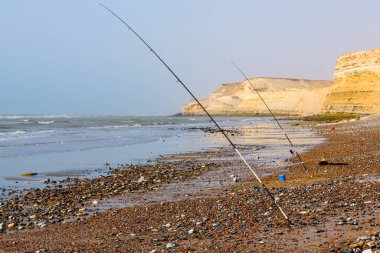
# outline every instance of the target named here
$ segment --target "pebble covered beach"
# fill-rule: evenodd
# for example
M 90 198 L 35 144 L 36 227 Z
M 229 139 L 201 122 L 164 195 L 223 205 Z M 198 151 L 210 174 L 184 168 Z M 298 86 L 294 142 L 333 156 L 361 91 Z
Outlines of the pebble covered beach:
M 291 220 L 292 225 L 288 225 L 269 198 L 241 163 L 237 161 L 231 151 L 226 148 L 211 152 L 202 152 L 162 158 L 151 164 L 139 165 L 127 165 L 122 168 L 112 168 L 108 175 L 92 179 L 83 179 L 66 182 L 67 186 L 26 191 L 3 202 L 0 207 L 1 219 L 0 251 L 5 252 L 373 252 L 380 251 L 379 233 L 380 189 L 380 119 L 376 115 L 356 121 L 336 123 L 302 122 L 314 128 L 318 134 L 325 137 L 328 141 L 313 148 L 302 156 L 308 169 L 308 175 L 293 157 L 293 164 L 281 168 L 281 173 L 286 173 L 286 181 L 279 182 L 276 167 L 257 168 L 264 182 L 279 200 L 280 204 Z M 328 165 L 319 165 L 321 160 L 328 161 Z

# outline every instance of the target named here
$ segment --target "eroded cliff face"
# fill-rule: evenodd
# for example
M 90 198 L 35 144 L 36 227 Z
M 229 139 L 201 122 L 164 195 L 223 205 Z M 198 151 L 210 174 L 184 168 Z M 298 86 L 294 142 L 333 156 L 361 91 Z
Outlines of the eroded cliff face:
M 264 99 L 273 111 L 278 114 L 308 115 L 313 114 L 318 114 L 326 112 L 372 114 L 373 113 L 380 114 L 380 48 L 377 49 L 346 54 L 338 58 L 334 74 L 334 82 L 327 81 L 277 78 L 256 78 L 250 79 L 253 85 L 257 88 Z M 264 114 L 269 112 L 254 90 L 250 86 L 247 81 L 240 83 L 225 84 L 211 95 L 209 99 L 201 100 L 206 108 L 211 114 L 222 115 L 241 115 Z M 183 113 L 189 115 L 201 115 L 205 114 L 193 100 L 183 108 Z
M 323 102 L 327 95 L 333 83 L 330 81 L 295 79 L 275 78 L 252 78 L 250 81 L 260 93 L 273 112 L 280 114 L 305 115 L 321 113 L 323 109 Z M 241 115 L 264 114 L 269 113 L 267 109 L 255 91 L 251 87 L 247 81 L 240 83 L 235 83 L 225 84 L 217 90 L 207 99 L 201 101 L 202 103 L 211 114 L 218 115 Z M 182 112 L 187 115 L 205 115 L 195 101 L 192 101 L 183 108 Z
M 334 84 L 324 103 L 324 111 L 329 112 L 343 112 L 366 113 L 380 113 L 380 48 L 377 49 L 346 54 L 338 58 L 334 74 Z

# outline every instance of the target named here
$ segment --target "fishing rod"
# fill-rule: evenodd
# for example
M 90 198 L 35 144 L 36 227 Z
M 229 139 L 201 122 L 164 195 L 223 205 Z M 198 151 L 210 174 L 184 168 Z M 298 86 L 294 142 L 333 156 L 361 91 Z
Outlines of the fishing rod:
M 138 38 L 159 60 L 169 71 L 176 79 L 177 82 L 179 82 L 198 104 L 223 135 L 242 160 L 249 170 L 251 171 L 262 187 L 272 200 L 287 222 L 291 224 L 290 220 L 281 207 L 278 202 L 279 198 L 274 196 L 269 190 L 256 173 L 251 167 L 236 146 L 227 135 L 225 132 L 200 102 L 195 96 L 181 80 L 167 64 L 145 41 L 139 34 L 121 18 L 104 4 L 100 3 L 100 5 L 106 9 L 128 28 L 134 35 L 138 37 Z
M 251 82 L 248 78 L 243 72 L 235 63 L 231 61 L 231 62 L 240 73 L 242 74 L 246 81 L 247 81 L 257 94 L 268 110 L 280 128 L 282 132 L 285 136 L 290 145 L 291 145 L 292 149 L 290 149 L 290 153 L 293 155 L 295 154 L 299 160 L 307 176 L 310 177 L 308 173 L 308 170 L 306 166 L 303 161 L 303 160 L 299 154 L 296 150 L 294 145 L 290 139 L 282 126 L 275 115 L 272 111 L 259 92 L 256 88 Z

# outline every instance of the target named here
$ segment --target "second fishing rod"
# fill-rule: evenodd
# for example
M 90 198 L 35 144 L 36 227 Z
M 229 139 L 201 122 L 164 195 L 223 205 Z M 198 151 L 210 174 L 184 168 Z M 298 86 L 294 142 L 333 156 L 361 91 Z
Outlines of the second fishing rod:
M 275 197 L 269 190 L 268 188 L 248 163 L 234 143 L 231 140 L 225 132 L 200 102 L 195 96 L 181 80 L 167 64 L 147 43 L 139 34 L 121 18 L 104 4 L 99 4 L 107 10 L 113 15 L 121 22 L 141 41 L 158 59 L 169 71 L 183 87 L 192 97 L 202 109 L 223 135 L 232 147 L 242 160 L 247 167 L 252 173 L 257 180 L 276 206 L 288 224 L 291 224 L 290 220 L 281 207 L 278 203 L 279 199 Z
M 303 160 L 300 155 L 295 148 L 294 144 L 293 143 L 290 139 L 288 135 L 285 131 L 283 127 L 269 106 L 261 95 L 260 93 L 245 74 L 244 73 L 235 63 L 231 61 L 231 62 L 235 67 L 242 75 L 245 79 L 250 85 L 257 94 L 272 116 L 284 135 L 292 148 L 290 151 L 291 154 L 296 156 L 300 162 L 305 172 L 308 177 L 311 177 L 308 172 L 308 170 Z

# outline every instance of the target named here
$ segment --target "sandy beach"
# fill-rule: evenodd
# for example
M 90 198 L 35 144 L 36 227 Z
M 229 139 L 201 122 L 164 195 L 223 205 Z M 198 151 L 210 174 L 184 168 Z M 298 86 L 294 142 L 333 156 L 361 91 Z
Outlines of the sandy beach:
M 93 179 L 73 180 L 68 187 L 27 191 L 21 196 L 1 206 L 3 224 L 0 245 L 0 252 L 362 252 L 356 249 L 378 248 L 380 198 L 380 145 L 380 117 L 370 116 L 357 121 L 333 123 L 304 122 L 300 125 L 311 127 L 328 141 L 313 148 L 302 156 L 312 177 L 308 177 L 296 160 L 292 159 L 294 163 L 286 166 L 264 166 L 256 168 L 271 191 L 280 198 L 280 204 L 289 216 L 292 223 L 289 227 L 266 194 L 258 187 L 256 182 L 228 148 L 207 152 L 189 153 L 161 158 L 151 164 L 129 165 L 121 169 L 111 169 L 109 175 Z M 286 182 L 278 182 L 278 173 L 286 173 Z M 330 165 L 318 165 L 324 158 Z M 250 152 L 252 147 L 241 147 Z M 20 222 L 26 225 L 20 228 Z M 362 236 L 361 241 L 356 239 Z

